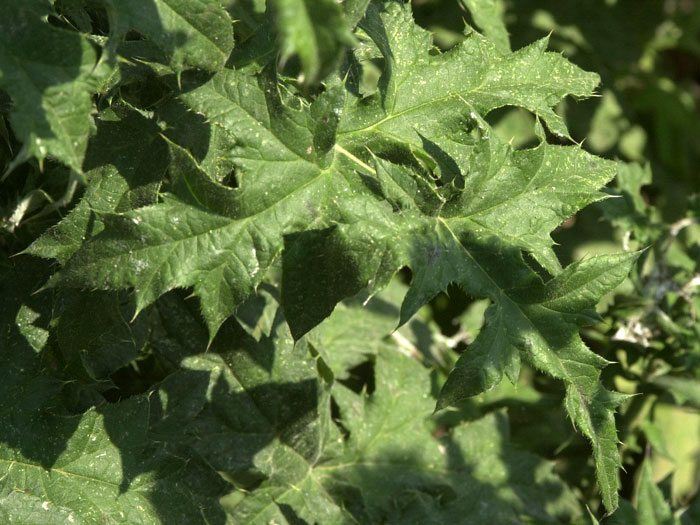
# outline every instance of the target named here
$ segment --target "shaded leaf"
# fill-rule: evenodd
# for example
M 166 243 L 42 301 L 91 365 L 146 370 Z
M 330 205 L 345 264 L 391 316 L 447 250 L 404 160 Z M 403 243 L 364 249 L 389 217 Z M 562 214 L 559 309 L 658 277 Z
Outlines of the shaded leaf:
M 42 160 L 48 156 L 53 156 L 80 174 L 88 140 L 93 127 L 91 114 L 93 110 L 91 95 L 97 89 L 95 71 L 98 59 L 98 52 L 82 35 L 50 25 L 45 19 L 50 13 L 49 3 L 43 0 L 28 0 L 20 3 L 4 2 L 0 5 L 0 85 L 12 98 L 13 106 L 9 120 L 16 135 L 23 144 L 23 150 L 14 162 L 18 163 L 32 156 Z
M 233 22 L 218 0 L 108 0 L 111 6 L 112 28 L 115 38 L 119 38 L 130 29 L 134 29 L 155 43 L 164 54 L 175 71 L 179 72 L 189 67 L 199 68 L 211 71 L 217 71 L 223 67 L 233 47 Z
M 329 70 L 336 64 L 345 48 L 354 44 L 355 40 L 345 20 L 342 6 L 336 0 L 275 0 L 271 3 L 274 7 L 276 21 L 281 40 L 281 59 L 285 62 L 291 55 L 298 55 L 301 64 L 305 81 L 312 83 L 328 74 Z
M 385 521 L 404 523 L 443 523 L 469 516 L 472 523 L 521 523 L 526 517 L 556 524 L 557 519 L 548 516 L 575 517 L 578 510 L 572 495 L 551 471 L 551 466 L 529 454 L 515 450 L 508 443 L 507 422 L 503 414 L 493 414 L 475 422 L 456 428 L 445 438 L 437 439 L 432 436 L 428 418 L 433 402 L 426 394 L 429 382 L 427 371 L 414 361 L 389 348 L 378 355 L 376 375 L 382 378 L 372 395 L 358 395 L 340 386 L 335 387 L 334 396 L 340 406 L 342 424 L 351 432 L 345 443 L 338 435 L 335 441 L 329 441 L 326 450 L 315 464 L 303 464 L 295 457 L 279 456 L 277 474 L 249 496 L 229 496 L 223 502 L 235 519 L 252 523 L 266 523 L 273 519 L 283 523 L 294 523 L 294 519 L 314 520 L 320 517 L 331 522 L 375 523 Z
M 115 105 L 97 116 L 97 132 L 90 144 L 85 165 L 86 169 L 87 187 L 82 199 L 61 222 L 54 226 L 33 242 L 24 252 L 46 258 L 54 258 L 63 264 L 77 251 L 87 238 L 97 234 L 103 229 L 101 214 L 117 211 L 124 211 L 154 202 L 169 159 L 167 149 L 160 137 L 158 127 L 136 111 L 127 107 Z

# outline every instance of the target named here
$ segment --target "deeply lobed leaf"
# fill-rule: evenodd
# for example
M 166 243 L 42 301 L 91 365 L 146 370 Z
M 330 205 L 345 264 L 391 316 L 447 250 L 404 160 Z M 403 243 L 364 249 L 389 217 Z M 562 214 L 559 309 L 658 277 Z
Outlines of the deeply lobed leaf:
M 197 52 L 176 46 L 167 51 L 178 74 L 188 65 L 216 71 L 209 79 L 186 75 L 177 101 L 216 129 L 222 155 L 235 166 L 235 189 L 225 185 L 180 144 L 184 133 L 172 131 L 165 140 L 143 116 L 130 116 L 159 151 L 167 147 L 170 166 L 167 190 L 156 203 L 152 194 L 135 205 L 100 204 L 97 234 L 81 244 L 91 211 L 90 190 L 74 212 L 29 250 L 37 255 L 60 258 L 63 268 L 51 281 L 53 285 L 107 290 L 134 289 L 137 315 L 174 288 L 193 288 L 208 326 L 210 343 L 226 319 L 240 310 L 281 263 L 281 300 L 292 337 L 298 340 L 327 317 L 341 300 L 365 290 L 370 296 L 385 287 L 400 268 L 410 268 L 411 282 L 400 309 L 400 325 L 454 282 L 471 296 L 491 301 L 484 327 L 445 384 L 437 404 L 440 409 L 497 385 L 504 374 L 516 381 L 522 359 L 566 384 L 565 408 L 576 427 L 591 440 L 605 506 L 615 509 L 619 463 L 613 411 L 623 398 L 602 388 L 598 377 L 606 361 L 587 349 L 577 333 L 581 325 L 596 320 L 593 309 L 597 301 L 624 279 L 636 254 L 591 258 L 562 269 L 552 247 L 550 232 L 577 210 L 605 196 L 597 190 L 615 176 L 616 164 L 590 156 L 579 147 L 547 144 L 544 130 L 538 126 L 539 145 L 519 151 L 498 139 L 483 117 L 496 108 L 513 105 L 534 113 L 554 135 L 568 136 L 563 120 L 553 109 L 563 98 L 591 96 L 598 76 L 581 71 L 558 54 L 546 52 L 546 39 L 513 53 L 473 32 L 451 51 L 436 53 L 429 34 L 414 23 L 408 6 L 392 1 L 371 3 L 359 30 L 384 63 L 376 93 L 364 97 L 358 88 L 363 66 L 350 56 L 342 72 L 311 102 L 294 93 L 269 63 L 220 70 L 229 44 L 197 46 L 200 34 L 188 38 Z M 296 52 L 309 75 L 318 76 L 328 58 L 301 39 L 311 35 L 287 25 L 285 56 Z M 148 153 L 136 165 L 91 177 L 114 185 L 119 198 L 134 190 L 123 184 L 152 168 Z M 308 461 L 283 449 L 290 472 L 309 473 Z M 259 494 L 278 499 L 288 492 L 273 480 Z M 142 28 L 160 46 L 161 30 Z M 334 46 L 344 43 L 347 29 L 331 37 Z M 299 481 L 315 487 L 321 482 L 303 475 Z M 64 236 L 70 241 L 52 247 L 52 239 Z M 127 12 L 125 26 L 140 27 Z M 338 519 L 344 509 L 332 509 Z

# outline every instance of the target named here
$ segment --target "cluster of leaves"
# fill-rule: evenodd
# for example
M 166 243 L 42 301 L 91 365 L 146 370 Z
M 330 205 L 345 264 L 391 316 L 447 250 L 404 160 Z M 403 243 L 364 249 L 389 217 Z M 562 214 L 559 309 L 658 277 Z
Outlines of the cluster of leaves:
M 697 392 L 698 310 L 699 281 L 698 216 L 697 194 L 700 189 L 697 165 L 699 148 L 697 125 L 700 49 L 698 45 L 700 10 L 695 2 L 678 1 L 634 3 L 621 0 L 582 2 L 547 1 L 491 2 L 504 15 L 515 47 L 549 33 L 551 43 L 579 66 L 601 73 L 601 96 L 581 103 L 560 105 L 574 137 L 583 141 L 587 150 L 610 157 L 636 161 L 642 165 L 621 165 L 610 194 L 615 197 L 585 211 L 556 234 L 563 260 L 624 249 L 649 248 L 616 298 L 606 298 L 599 310 L 606 322 L 584 331 L 584 338 L 599 354 L 616 363 L 605 369 L 602 382 L 633 397 L 621 405 L 619 423 L 624 469 L 622 487 L 626 497 L 642 504 L 641 492 L 660 505 L 656 510 L 639 508 L 639 517 L 625 501 L 616 520 L 621 523 L 672 523 L 680 512 L 691 523 L 697 522 L 698 458 L 700 435 L 697 424 L 698 406 L 692 393 Z M 417 11 L 420 20 L 439 36 L 440 45 L 447 49 L 462 39 L 453 20 L 460 13 L 446 3 L 426 0 Z M 518 145 L 533 140 L 529 115 L 510 110 L 500 115 L 495 129 Z M 580 474 L 593 478 L 576 459 L 580 453 L 572 440 L 556 450 L 560 463 L 570 463 L 567 481 L 581 485 Z M 666 480 L 662 490 L 668 502 L 640 487 L 649 480 L 655 483 Z M 546 417 L 542 409 L 529 406 L 529 418 Z M 551 441 L 550 450 L 566 440 L 565 434 Z
M 499 0 L 460 3 L 474 23 L 440 51 L 405 2 L 370 0 L 27 0 L 0 3 L 1 158 L 0 323 L 0 514 L 4 522 L 37 523 L 446 523 L 591 522 L 586 503 L 601 514 L 617 509 L 621 458 L 631 461 L 647 441 L 664 454 L 662 425 L 634 415 L 649 410 L 658 398 L 631 393 L 668 391 L 693 403 L 698 334 L 695 320 L 698 247 L 691 214 L 669 227 L 639 195 L 648 172 L 594 156 L 573 142 L 558 105 L 593 95 L 600 79 L 550 50 L 547 37 L 512 51 Z M 586 205 L 604 200 L 599 210 L 628 237 L 626 250 L 579 259 L 563 268 L 550 233 Z M 637 484 L 637 508 L 622 505 L 612 519 L 672 516 L 647 461 Z M 447 291 L 471 298 L 454 336 L 439 319 Z M 585 332 L 599 352 L 590 351 L 578 331 L 601 320 L 595 307 L 604 296 L 612 323 Z M 610 295 L 628 276 L 640 253 L 630 243 L 654 245 L 620 297 Z M 573 479 L 571 473 L 575 467 L 594 468 L 598 488 Z M 525 133 L 510 134 L 504 107 L 528 122 Z M 569 440 L 579 462 L 553 460 L 554 450 Z M 622 404 L 626 443 L 620 456 L 614 410 Z M 638 330 L 651 330 L 666 354 L 653 356 Z M 609 199 L 602 189 L 616 176 L 621 199 Z M 634 375 L 636 388 L 614 379 Z
M 616 187 L 610 191 L 619 198 L 606 202 L 602 211 L 616 228 L 625 244 L 644 244 L 653 247 L 643 256 L 644 260 L 632 274 L 626 290 L 608 308 L 609 329 L 590 335 L 600 341 L 601 352 L 614 357 L 617 362 L 610 372 L 614 374 L 613 380 L 619 390 L 636 395 L 622 410 L 621 427 L 624 461 L 632 469 L 636 469 L 639 455 L 647 457 L 639 475 L 662 479 L 670 474 L 669 495 L 680 508 L 687 506 L 698 488 L 697 442 L 700 401 L 700 323 L 697 318 L 700 311 L 700 209 L 691 207 L 683 218 L 670 224 L 663 223 L 658 208 L 645 203 L 640 189 L 651 182 L 651 170 L 635 165 L 623 167 L 618 175 Z M 666 505 L 667 522 L 671 522 L 670 511 Z

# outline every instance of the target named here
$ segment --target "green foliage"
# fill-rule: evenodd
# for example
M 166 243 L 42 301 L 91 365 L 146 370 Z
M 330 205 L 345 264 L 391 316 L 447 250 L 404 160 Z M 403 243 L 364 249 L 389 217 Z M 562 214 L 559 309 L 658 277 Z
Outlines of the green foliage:
M 606 152 L 641 161 L 649 151 L 639 144 L 642 112 L 625 112 L 635 94 L 615 75 L 650 76 L 660 50 L 683 46 L 697 53 L 693 39 L 640 35 L 633 57 L 603 41 L 597 32 L 625 23 L 622 2 L 600 2 L 611 18 L 599 26 L 562 20 L 564 11 L 496 0 L 451 2 L 271 0 L 36 0 L 0 3 L 0 159 L 7 173 L 0 184 L 0 218 L 0 516 L 9 523 L 589 523 L 605 513 L 605 523 L 677 523 L 697 488 L 693 440 L 675 446 L 679 430 L 700 424 L 698 287 L 700 252 L 697 203 L 686 194 L 677 213 L 665 201 L 649 202 L 650 168 L 594 156 Z M 587 249 L 586 215 L 605 225 L 611 250 Z M 575 100 L 592 98 L 597 105 L 587 117 L 577 117 Z M 675 187 L 670 163 L 661 169 L 661 188 Z M 590 122 L 591 144 L 575 144 L 585 122 Z M 580 216 L 574 241 L 560 226 Z M 565 38 L 576 64 L 557 51 Z M 597 99 L 598 74 L 602 73 L 607 92 Z M 550 37 L 535 33 L 546 26 L 558 30 Z M 681 181 L 688 195 L 696 185 Z
M 137 0 L 105 0 L 110 18 L 110 28 L 112 39 L 119 40 L 130 30 L 136 31 L 157 47 L 174 71 L 179 72 L 189 67 L 196 67 L 214 72 L 224 66 L 233 46 L 232 20 L 217 0 L 153 0 L 144 2 Z
M 345 47 L 352 46 L 355 42 L 349 27 L 345 20 L 342 6 L 333 0 L 312 1 L 308 0 L 275 0 L 273 4 L 281 41 L 281 60 L 286 60 L 293 55 L 297 55 L 302 67 L 304 78 L 311 82 L 317 81 L 319 77 L 325 77 L 338 62 Z
M 99 78 L 95 71 L 99 55 L 87 39 L 78 33 L 49 25 L 43 19 L 50 13 L 48 3 L 42 0 L 29 0 L 19 9 L 10 2 L 3 2 L 0 8 L 2 43 L 0 49 L 0 85 L 12 99 L 13 109 L 9 118 L 13 130 L 24 149 L 13 164 L 20 163 L 33 155 L 41 161 L 49 154 L 80 173 L 92 124 L 91 113 L 92 109 L 91 96 L 99 84 Z

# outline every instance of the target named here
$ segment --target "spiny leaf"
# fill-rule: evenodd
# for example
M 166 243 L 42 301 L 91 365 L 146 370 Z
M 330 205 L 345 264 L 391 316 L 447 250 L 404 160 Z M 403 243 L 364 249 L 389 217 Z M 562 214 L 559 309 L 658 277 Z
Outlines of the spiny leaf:
M 275 199 L 274 192 L 251 185 L 235 190 L 216 184 L 202 172 L 189 154 L 172 144 L 176 196 L 162 203 L 118 215 L 103 215 L 108 228 L 69 261 L 59 277 L 59 282 L 65 285 L 88 285 L 96 289 L 136 287 L 137 311 L 142 310 L 164 293 L 176 287 L 193 286 L 201 301 L 203 313 L 208 323 L 212 338 L 222 323 L 258 286 L 282 248 L 281 234 L 295 225 L 313 223 L 316 214 L 335 204 L 330 202 L 332 182 L 318 167 L 308 180 L 295 181 L 290 177 L 283 182 L 283 188 L 295 194 L 296 199 L 288 199 L 282 194 Z
M 151 398 L 141 394 L 123 402 L 91 408 L 80 414 L 70 414 L 63 406 L 66 385 L 51 374 L 54 370 L 41 363 L 51 348 L 31 348 L 26 337 L 25 316 L 16 315 L 29 307 L 36 308 L 36 330 L 49 323 L 39 319 L 51 311 L 51 299 L 46 292 L 32 295 L 46 268 L 25 256 L 0 272 L 0 365 L 7 376 L 0 384 L 0 517 L 4 523 L 106 523 L 112 522 L 147 523 L 222 523 L 225 517 L 216 500 L 226 491 L 226 485 L 216 472 L 198 458 L 183 456 L 183 450 L 153 438 L 149 424 Z
M 353 95 L 348 96 L 343 120 L 339 128 L 339 142 L 347 148 L 353 144 L 365 144 L 377 154 L 379 149 L 373 144 L 380 141 L 392 144 L 406 142 L 421 147 L 421 134 L 429 139 L 444 136 L 448 130 L 454 130 L 469 112 L 485 114 L 496 108 L 508 105 L 523 107 L 541 117 L 552 131 L 563 136 L 568 135 L 564 121 L 551 109 L 566 96 L 589 97 L 600 80 L 596 74 L 584 72 L 558 54 L 546 51 L 548 40 L 544 39 L 513 53 L 500 54 L 492 42 L 473 32 L 462 42 L 446 53 L 433 54 L 430 34 L 414 23 L 409 8 L 397 2 L 382 4 L 372 3 L 361 26 L 371 37 L 387 62 L 379 82 L 380 92 L 366 100 Z
M 301 518 L 311 520 L 316 516 L 332 516 L 332 522 L 376 523 L 391 519 L 413 523 L 458 521 L 467 514 L 473 523 L 517 523 L 526 518 L 547 520 L 546 515 L 556 508 L 562 516 L 577 514 L 572 495 L 551 472 L 551 466 L 526 453 L 514 450 L 508 442 L 507 420 L 500 414 L 492 414 L 474 422 L 453 429 L 449 436 L 439 439 L 433 438 L 427 417 L 433 401 L 424 393 L 430 387 L 427 371 L 411 359 L 400 354 L 396 349 L 389 348 L 378 355 L 375 374 L 382 379 L 372 395 L 359 395 L 339 385 L 334 388 L 334 396 L 339 405 L 342 423 L 351 432 L 348 441 L 329 441 L 318 462 L 305 466 L 278 456 L 280 474 L 267 481 L 260 490 L 244 498 L 235 498 L 227 505 L 235 518 L 254 523 L 266 523 L 271 519 L 283 519 L 287 505 Z M 537 493 L 539 484 L 558 487 L 562 491 L 556 501 L 545 502 L 547 498 Z M 509 486 L 503 485 L 506 476 L 510 479 Z
M 175 287 L 191 287 L 198 298 L 212 338 L 224 321 L 252 296 L 278 259 L 282 258 L 282 304 L 293 338 L 299 339 L 331 313 L 338 302 L 365 289 L 371 295 L 385 287 L 401 267 L 411 268 L 411 283 L 401 306 L 400 325 L 454 282 L 470 295 L 493 303 L 481 334 L 445 386 L 438 405 L 446 406 L 495 385 L 504 373 L 515 380 L 521 357 L 566 384 L 566 410 L 576 426 L 591 440 L 606 508 L 615 509 L 619 462 L 613 413 L 623 397 L 603 389 L 598 378 L 606 361 L 586 348 L 578 334 L 580 325 L 595 319 L 594 303 L 623 280 L 636 254 L 589 259 L 562 270 L 552 248 L 551 230 L 579 209 L 605 196 L 597 190 L 614 177 L 616 164 L 590 156 L 580 148 L 548 145 L 540 131 L 540 145 L 519 151 L 500 141 L 482 117 L 499 106 L 515 105 L 537 113 L 552 131 L 565 135 L 565 127 L 552 108 L 567 95 L 589 96 L 598 80 L 545 49 L 546 40 L 512 53 L 502 53 L 476 32 L 446 54 L 433 51 L 429 35 L 413 22 L 409 7 L 397 2 L 374 2 L 361 24 L 385 59 L 377 94 L 362 99 L 355 90 L 356 66 L 352 64 L 343 83 L 333 80 L 311 104 L 286 90 L 271 67 L 220 71 L 204 84 L 186 85 L 180 101 L 230 137 L 237 188 L 228 188 L 207 177 L 190 154 L 171 143 L 172 186 L 159 203 L 123 213 L 105 214 L 105 230 L 82 246 L 53 281 L 57 284 L 104 289 L 134 288 L 138 312 Z
M 469 10 L 476 24 L 487 38 L 496 44 L 499 51 L 504 52 L 510 51 L 510 43 L 508 31 L 504 22 L 505 6 L 503 0 L 461 0 L 462 4 Z
M 450 405 L 496 384 L 505 372 L 512 378 L 517 377 L 518 349 L 538 368 L 567 383 L 566 409 L 574 423 L 592 442 L 601 486 L 608 508 L 615 508 L 619 461 L 613 413 L 623 398 L 606 391 L 599 384 L 600 370 L 607 362 L 587 349 L 578 336 L 578 327 L 593 318 L 590 311 L 599 297 L 623 281 L 638 254 L 629 254 L 591 259 L 573 265 L 543 285 L 512 244 L 502 241 L 468 219 L 435 217 L 426 219 L 417 214 L 415 205 L 374 224 L 366 219 L 355 224 L 338 226 L 324 235 L 292 237 L 284 257 L 299 259 L 283 266 L 283 283 L 298 283 L 286 310 L 292 321 L 297 320 L 306 326 L 308 317 L 319 314 L 319 308 L 332 303 L 339 287 L 330 288 L 326 275 L 333 275 L 333 282 L 372 284 L 386 279 L 400 261 L 413 269 L 413 280 L 402 306 L 401 320 L 405 321 L 422 305 L 451 283 L 457 283 L 472 296 L 489 298 L 494 304 L 486 325 L 475 342 L 475 354 L 468 353 L 450 378 L 440 398 L 439 407 Z M 329 261 L 319 268 L 321 275 L 304 270 L 303 253 L 313 253 L 315 261 Z M 301 295 L 305 289 L 314 303 L 291 302 L 292 297 Z M 338 260 L 345 261 L 341 269 L 322 271 Z
M 54 226 L 33 242 L 24 252 L 46 258 L 54 258 L 63 264 L 79 249 L 86 239 L 99 233 L 104 228 L 100 214 L 137 208 L 155 201 L 162 176 L 169 160 L 167 147 L 160 136 L 160 130 L 155 124 L 136 111 L 125 106 L 114 105 L 97 116 L 97 132 L 90 144 L 85 162 L 87 185 L 86 191 L 80 203 L 58 224 Z
M 318 376 L 315 360 L 301 344 L 295 347 L 284 322 L 277 322 L 269 328 L 271 333 L 255 341 L 232 322 L 226 326 L 208 354 L 189 357 L 181 362 L 181 369 L 164 380 L 153 394 L 153 398 L 160 400 L 151 413 L 152 432 L 161 439 L 186 444 L 218 471 L 246 486 L 253 480 L 277 475 L 279 457 L 294 456 L 305 462 L 314 462 L 321 453 L 329 420 L 329 388 Z
M 22 435 L 8 435 L 8 431 L 17 431 L 16 418 L 2 417 L 3 429 L 0 435 L 0 462 L 4 473 L 0 482 L 0 514 L 5 522 L 78 523 L 125 521 L 132 523 L 175 522 L 206 523 L 221 519 L 222 511 L 216 508 L 216 495 L 221 495 L 225 485 L 215 472 L 201 462 L 183 459 L 175 452 L 149 442 L 145 427 L 148 421 L 148 402 L 143 398 L 137 398 L 99 411 L 91 410 L 80 416 L 54 418 L 32 428 L 25 428 Z M 49 458 L 55 446 L 47 447 L 43 436 L 50 436 L 54 440 L 65 439 L 65 448 L 54 458 Z

